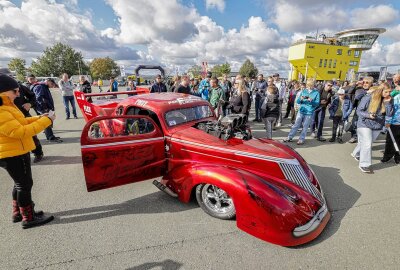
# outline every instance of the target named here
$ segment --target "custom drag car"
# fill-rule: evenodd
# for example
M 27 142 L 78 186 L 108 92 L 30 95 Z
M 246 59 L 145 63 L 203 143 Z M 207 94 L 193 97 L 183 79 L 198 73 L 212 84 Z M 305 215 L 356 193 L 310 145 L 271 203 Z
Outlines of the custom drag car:
M 116 93 L 100 94 L 87 94 L 75 92 L 78 103 L 87 121 L 81 136 L 81 148 L 84 171 L 88 192 L 161 177 L 152 182 L 161 190 L 185 203 L 193 197 L 207 214 L 220 219 L 236 219 L 237 225 L 240 229 L 258 238 L 278 245 L 289 246 L 299 245 L 313 240 L 322 232 L 330 217 L 324 195 L 316 176 L 308 164 L 296 151 L 285 145 L 274 140 L 253 138 L 245 115 L 229 115 L 221 119 L 217 120 L 208 102 L 195 96 L 175 93 L 163 93 L 147 94 L 148 90 L 137 88 L 139 95 L 123 98 L 104 99 L 104 95 L 115 97 Z M 88 97 L 94 98 L 92 104 L 87 101 Z M 96 101 L 95 96 L 103 98 Z

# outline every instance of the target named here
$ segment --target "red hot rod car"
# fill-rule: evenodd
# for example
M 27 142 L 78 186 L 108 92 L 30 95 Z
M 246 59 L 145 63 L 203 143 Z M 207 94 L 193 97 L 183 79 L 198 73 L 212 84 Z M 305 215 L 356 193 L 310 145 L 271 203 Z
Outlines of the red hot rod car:
M 160 189 L 186 203 L 194 196 L 203 210 L 211 216 L 222 219 L 236 219 L 237 225 L 241 230 L 261 239 L 278 245 L 289 246 L 299 245 L 313 240 L 322 232 L 330 217 L 322 190 L 316 177 L 311 168 L 299 154 L 287 146 L 273 140 L 252 138 L 251 132 L 246 123 L 246 115 L 230 115 L 218 121 L 208 102 L 194 96 L 174 93 L 141 94 L 122 99 L 115 98 L 95 100 L 91 103 L 87 102 L 87 97 L 111 94 L 87 94 L 75 92 L 78 103 L 87 121 L 81 136 L 81 146 L 84 171 L 88 192 L 160 177 L 161 181 L 154 180 L 154 184 Z

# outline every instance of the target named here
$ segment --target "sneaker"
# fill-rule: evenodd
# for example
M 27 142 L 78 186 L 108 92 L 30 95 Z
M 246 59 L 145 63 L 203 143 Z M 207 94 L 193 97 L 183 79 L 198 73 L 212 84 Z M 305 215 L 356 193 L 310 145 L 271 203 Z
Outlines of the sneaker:
M 322 137 L 317 138 L 317 140 L 321 142 L 327 141 L 326 140 L 326 139 Z
M 255 122 L 258 122 L 258 119 L 256 118 L 251 121 Z
M 311 137 L 316 138 L 317 138 L 317 136 L 315 132 L 312 132 L 311 135 Z
M 352 138 L 347 142 L 352 143 L 356 143 L 357 142 L 357 138 Z
M 34 160 L 33 158 L 33 163 L 37 163 L 43 160 L 44 155 L 43 154 L 41 155 L 35 155 Z
M 396 164 L 399 164 L 400 162 L 400 157 L 395 157 L 394 160 Z
M 54 137 L 50 139 L 49 138 L 48 142 L 55 143 L 61 143 L 64 141 L 62 140 L 58 137 Z
M 380 161 L 381 163 L 385 163 L 391 160 L 391 158 L 389 158 L 385 157 L 387 158 L 383 157 Z
M 300 140 L 297 142 L 297 145 L 303 145 L 304 143 L 304 141 Z
M 71 117 L 66 117 L 65 121 L 66 120 L 69 120 L 70 118 Z
M 338 143 L 343 144 L 344 143 L 341 137 L 340 137 L 337 139 Z
M 364 173 L 373 174 L 373 170 L 369 167 L 359 167 L 362 172 Z
M 335 142 L 335 138 L 331 138 L 330 140 L 329 138 L 329 142 L 332 142 L 330 143 Z
M 351 156 L 357 161 L 361 160 L 360 159 L 360 158 L 356 156 L 352 153 L 351 152 Z
M 76 116 L 74 116 L 74 119 L 78 119 L 78 117 Z
M 283 142 L 292 142 L 293 139 L 289 138 L 285 138 L 287 139 L 283 139 Z

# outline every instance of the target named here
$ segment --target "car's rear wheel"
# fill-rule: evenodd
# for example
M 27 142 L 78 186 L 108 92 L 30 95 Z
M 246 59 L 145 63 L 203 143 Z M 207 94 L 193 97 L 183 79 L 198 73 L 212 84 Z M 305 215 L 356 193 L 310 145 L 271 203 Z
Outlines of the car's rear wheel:
M 197 201 L 202 209 L 208 214 L 214 217 L 221 219 L 232 219 L 236 216 L 236 212 L 234 204 L 232 198 L 223 190 L 214 185 L 208 184 L 202 184 L 197 186 L 196 191 L 196 197 Z

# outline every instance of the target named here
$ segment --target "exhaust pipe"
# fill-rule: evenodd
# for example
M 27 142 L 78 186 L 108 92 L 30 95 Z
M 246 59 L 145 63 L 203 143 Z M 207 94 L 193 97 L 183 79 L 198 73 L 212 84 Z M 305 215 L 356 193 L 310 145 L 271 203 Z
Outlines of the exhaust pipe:
M 176 198 L 177 197 L 179 196 L 169 188 L 168 187 L 164 185 L 160 182 L 156 180 L 155 179 L 152 183 L 159 189 L 164 192 L 171 196 Z

